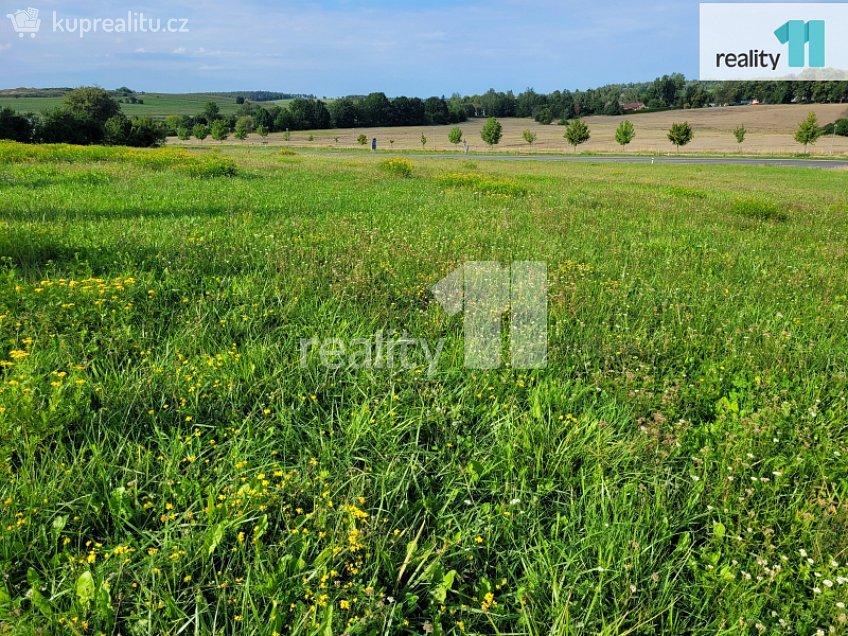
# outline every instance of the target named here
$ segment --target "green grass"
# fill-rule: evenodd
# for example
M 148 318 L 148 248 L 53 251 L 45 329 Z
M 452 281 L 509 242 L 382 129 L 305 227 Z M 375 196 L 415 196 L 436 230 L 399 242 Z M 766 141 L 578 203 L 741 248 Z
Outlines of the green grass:
M 379 157 L 282 155 L 270 149 L 227 150 L 238 170 L 191 171 L 207 154 L 64 148 L 35 151 L 4 144 L 0 157 L 0 633 L 139 634 L 423 634 L 787 634 L 844 633 L 848 507 L 846 399 L 848 201 L 842 172 L 756 167 L 474 162 L 419 161 L 406 179 L 382 169 Z M 538 371 L 463 369 L 462 316 L 446 316 L 428 289 L 466 261 L 543 260 L 549 268 L 549 367 Z M 438 369 L 325 369 L 313 354 L 301 368 L 300 341 L 311 337 L 366 338 L 382 328 L 447 342 Z
M 144 93 L 136 96 L 143 100 L 145 104 L 121 104 L 122 111 L 129 116 L 143 116 L 160 119 L 170 115 L 196 115 L 202 113 L 206 102 L 213 101 L 217 103 L 222 114 L 231 114 L 237 112 L 240 107 L 233 97 L 202 93 L 176 94 Z M 62 102 L 62 97 L 0 97 L 0 108 L 5 107 L 21 112 L 43 112 L 60 106 Z M 260 105 L 269 106 L 273 104 L 284 105 L 288 100 L 280 100 L 272 102 L 261 102 Z

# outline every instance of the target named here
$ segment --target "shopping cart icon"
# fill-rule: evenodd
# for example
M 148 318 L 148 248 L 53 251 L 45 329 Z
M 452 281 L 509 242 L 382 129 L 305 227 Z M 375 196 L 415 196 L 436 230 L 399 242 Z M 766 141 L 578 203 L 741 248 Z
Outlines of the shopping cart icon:
M 19 10 L 12 14 L 7 14 L 7 18 L 11 20 L 15 32 L 18 33 L 20 38 L 23 38 L 25 34 L 30 34 L 30 38 L 34 38 L 39 31 L 41 25 L 41 21 L 39 17 L 39 10 L 31 7 L 24 10 Z

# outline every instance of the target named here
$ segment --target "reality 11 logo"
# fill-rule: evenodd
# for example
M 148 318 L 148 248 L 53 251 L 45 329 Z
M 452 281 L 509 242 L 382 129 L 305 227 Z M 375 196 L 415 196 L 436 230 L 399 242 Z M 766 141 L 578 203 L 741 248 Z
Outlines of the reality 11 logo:
M 802 20 L 789 20 L 774 32 L 778 40 L 783 44 L 788 44 L 788 67 L 806 67 L 804 66 L 823 68 L 825 64 L 825 20 L 813 20 L 806 22 Z M 809 64 L 806 64 L 806 51 L 807 47 L 809 51 Z
M 517 261 L 506 267 L 491 261 L 467 262 L 434 286 L 432 291 L 443 309 L 451 316 L 463 311 L 465 367 L 473 369 L 500 369 L 502 362 L 502 320 L 509 315 L 510 366 L 517 369 L 541 369 L 547 367 L 547 268 L 545 262 Z

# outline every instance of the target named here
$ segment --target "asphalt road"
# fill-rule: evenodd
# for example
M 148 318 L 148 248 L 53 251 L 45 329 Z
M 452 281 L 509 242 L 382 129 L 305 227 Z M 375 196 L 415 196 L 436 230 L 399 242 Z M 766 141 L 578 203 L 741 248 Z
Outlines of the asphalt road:
M 768 166 L 802 168 L 848 168 L 848 160 L 751 158 L 666 157 L 655 157 L 635 156 L 631 157 L 609 156 L 576 156 L 572 157 L 557 155 L 523 155 L 473 154 L 469 155 L 457 154 L 405 154 L 401 156 L 414 158 L 513 161 L 571 162 L 580 163 L 617 163 L 705 165 L 727 165 Z

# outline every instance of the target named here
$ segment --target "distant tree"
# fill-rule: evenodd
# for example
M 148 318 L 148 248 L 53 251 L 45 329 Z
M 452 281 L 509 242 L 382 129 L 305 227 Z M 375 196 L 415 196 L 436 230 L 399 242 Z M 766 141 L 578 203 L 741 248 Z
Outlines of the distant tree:
M 615 132 L 615 140 L 624 148 L 632 142 L 635 137 L 635 127 L 629 120 L 625 120 L 620 123 Z
M 203 113 L 206 120 L 209 124 L 220 118 L 220 110 L 216 102 L 209 101 L 205 104 Z
M 168 135 L 174 136 L 178 134 L 178 130 L 183 124 L 183 118 L 179 116 L 175 115 L 166 116 L 164 121 L 165 125 Z
M 530 129 L 525 129 L 522 134 L 523 139 L 532 147 L 535 142 L 537 138 L 537 134 Z
M 799 143 L 803 144 L 805 153 L 809 144 L 815 144 L 818 139 L 822 135 L 822 131 L 818 124 L 817 117 L 814 112 L 810 112 L 804 120 L 800 122 L 794 136 L 795 140 Z
M 34 136 L 35 140 L 41 143 L 66 143 L 83 145 L 93 143 L 85 124 L 80 118 L 64 108 L 56 108 L 43 113 L 36 126 Z M 100 134 L 100 142 L 105 134 L 105 122 Z
M 18 114 L 13 110 L 8 108 L 0 108 L 0 139 L 4 139 L 21 142 L 28 142 L 32 141 L 33 133 L 33 122 L 28 118 Z
M 251 116 L 241 116 L 236 122 L 234 132 L 234 136 L 240 140 L 245 140 L 252 130 L 253 120 Z
M 350 99 L 344 98 L 336 100 L 329 105 L 329 110 L 331 117 L 333 127 L 340 128 L 354 128 L 357 117 L 357 112 L 355 103 Z
M 110 118 L 120 114 L 120 106 L 114 97 L 108 92 L 100 88 L 86 87 L 73 90 L 67 93 L 63 100 L 63 108 L 80 117 L 94 121 L 102 125 Z
M 448 138 L 451 144 L 457 145 L 462 142 L 463 134 L 462 129 L 458 126 L 452 128 L 449 133 Z
M 132 125 L 129 119 L 121 113 L 109 118 L 105 124 L 105 129 L 104 142 L 109 145 L 127 145 L 131 135 Z
M 195 124 L 192 129 L 192 134 L 197 140 L 201 141 L 205 140 L 208 136 L 210 131 L 206 125 L 200 124 Z
M 188 141 L 191 137 L 191 132 L 188 128 L 184 127 L 179 127 L 177 130 L 177 137 L 182 141 Z
M 61 120 L 75 128 L 66 139 L 59 138 L 53 140 L 57 142 L 80 143 L 84 144 L 99 143 L 105 139 L 105 124 L 111 118 L 120 114 L 120 105 L 110 93 L 100 88 L 86 87 L 70 91 L 65 96 L 59 110 L 63 111 L 67 115 L 57 117 L 54 122 Z M 75 119 L 75 123 L 70 122 Z
M 137 117 L 130 120 L 123 114 L 118 114 L 108 120 L 105 125 L 104 143 L 111 145 L 122 145 L 140 147 L 153 147 L 161 145 L 167 137 L 167 127 L 163 122 L 144 117 Z
M 676 147 L 678 152 L 681 146 L 684 146 L 693 140 L 694 134 L 692 129 L 688 122 L 681 123 L 673 123 L 669 131 L 668 138 Z
M 534 119 L 539 123 L 543 125 L 547 125 L 551 124 L 554 118 L 553 111 L 548 107 L 542 107 L 535 113 Z
M 228 138 L 229 134 L 229 127 L 227 123 L 219 119 L 214 121 L 211 127 L 211 135 L 214 140 L 222 142 Z
M 427 123 L 431 125 L 438 125 L 450 123 L 450 112 L 447 103 L 444 99 L 437 97 L 431 97 L 424 101 L 425 114 Z
M 502 135 L 502 124 L 494 117 L 489 117 L 483 127 L 481 133 L 481 139 L 492 148 L 500 142 Z
M 237 105 L 241 105 L 245 103 L 245 98 L 242 96 L 237 96 L 236 99 L 236 103 Z
M 360 134 L 357 139 L 359 145 L 366 145 L 368 140 L 366 135 L 364 134 Z
M 161 145 L 167 139 L 167 131 L 163 123 L 159 121 L 155 121 L 147 117 L 137 117 L 132 119 L 129 137 L 127 141 L 127 145 L 139 147 L 153 147 Z
M 422 150 L 426 145 L 428 140 L 424 133 L 422 133 L 420 139 L 421 144 L 422 146 Z
M 564 137 L 576 152 L 578 146 L 581 145 L 590 139 L 591 135 L 590 130 L 586 124 L 582 119 L 574 119 L 569 122 L 564 133 Z
M 746 128 L 741 125 L 735 128 L 733 132 L 735 138 L 738 144 L 742 144 L 745 140 L 747 132 Z
M 268 137 L 269 133 L 269 129 L 265 126 L 263 125 L 259 125 L 256 129 L 257 134 L 264 140 Z

